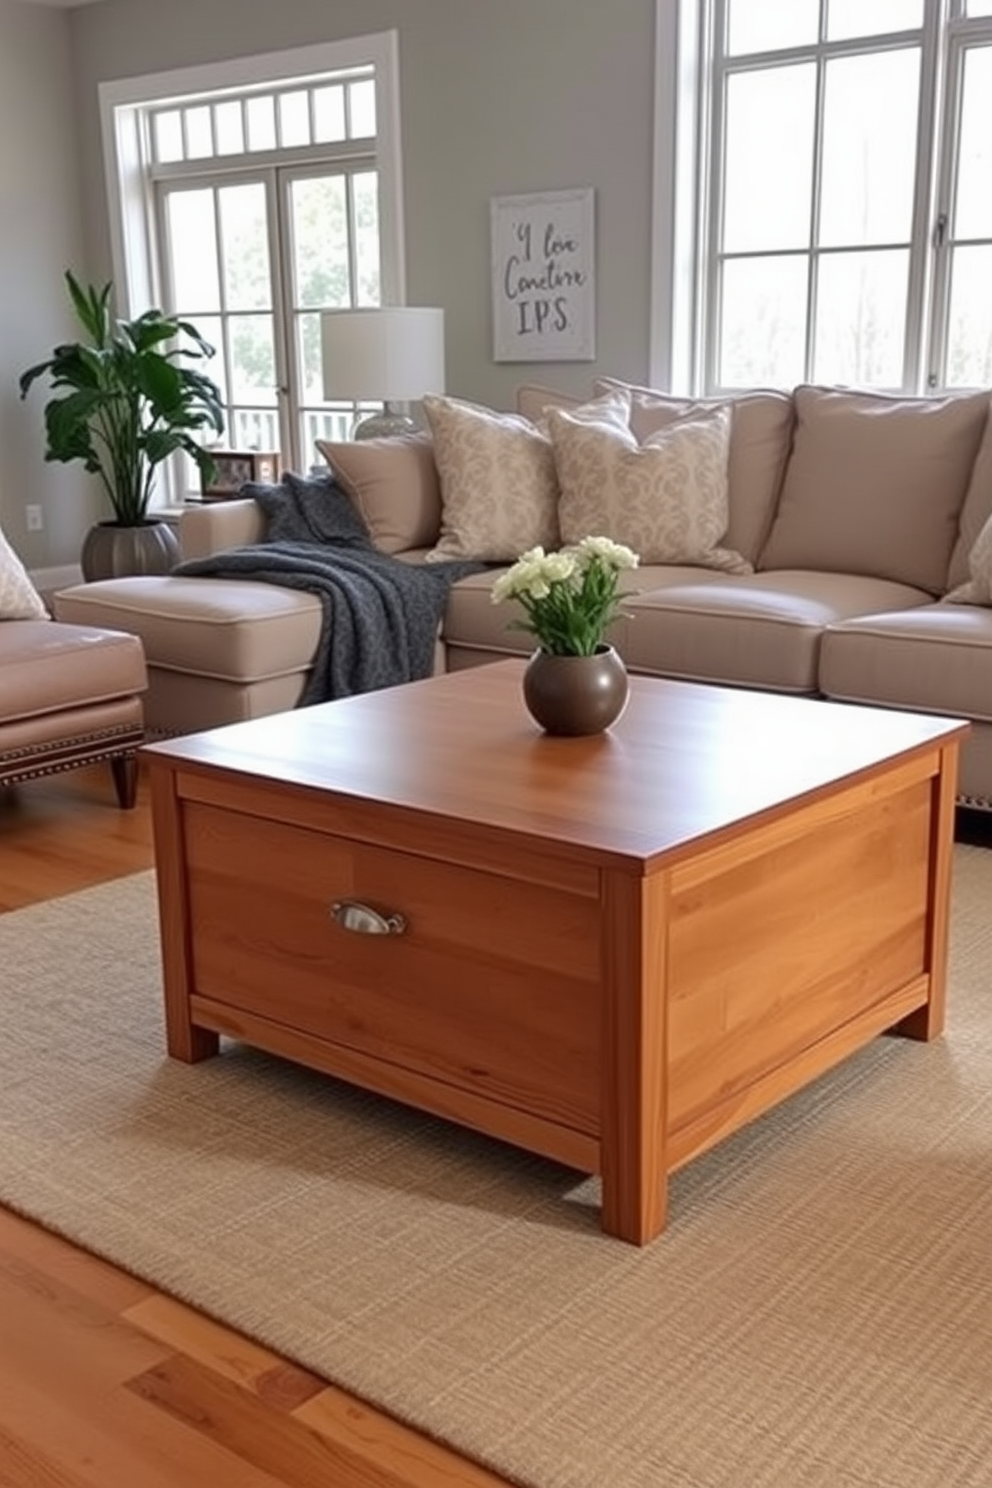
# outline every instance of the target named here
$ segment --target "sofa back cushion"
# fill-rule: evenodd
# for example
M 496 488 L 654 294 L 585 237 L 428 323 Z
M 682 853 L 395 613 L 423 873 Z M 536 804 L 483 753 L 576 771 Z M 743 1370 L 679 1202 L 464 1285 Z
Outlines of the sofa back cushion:
M 550 408 L 568 409 L 577 407 L 588 401 L 588 399 L 536 384 L 522 384 L 517 387 L 515 396 L 516 412 L 534 424 L 539 424 Z
M 969 581 L 971 555 L 979 536 L 992 514 L 992 402 L 990 402 L 983 435 L 960 514 L 958 535 L 951 557 L 948 576 L 948 588 L 956 588 Z
M 341 442 L 317 440 L 315 445 L 357 507 L 375 547 L 388 554 L 434 545 L 441 522 L 441 494 L 430 433 L 422 432 L 414 435 Z
M 560 486 L 559 517 L 562 541 L 576 544 L 588 535 L 602 535 L 633 548 L 644 564 L 683 564 L 748 573 L 752 566 L 738 554 L 721 545 L 727 530 L 727 479 L 731 416 L 727 408 L 714 408 L 676 420 L 639 443 L 628 426 L 586 423 L 575 411 L 551 408 L 547 414 Z
M 606 378 L 597 380 L 596 391 L 615 386 L 627 387 L 631 400 L 631 430 L 640 442 L 675 420 L 705 412 L 715 407 L 730 407 L 732 414 L 728 476 L 728 519 L 726 545 L 754 564 L 770 532 L 790 451 L 794 420 L 793 401 L 788 394 L 773 390 L 756 390 L 720 399 L 688 399 Z
M 959 515 L 984 428 L 988 404 L 988 394 L 914 398 L 803 385 L 795 389 L 796 429 L 777 514 L 758 564 L 759 569 L 799 568 L 875 576 L 939 593 L 946 588 L 949 559 L 957 535 Z

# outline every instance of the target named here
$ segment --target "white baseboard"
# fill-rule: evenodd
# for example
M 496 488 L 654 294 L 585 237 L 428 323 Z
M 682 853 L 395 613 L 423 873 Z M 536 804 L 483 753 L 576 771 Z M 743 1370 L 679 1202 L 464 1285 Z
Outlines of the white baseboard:
M 81 567 L 77 564 L 65 564 L 31 570 L 30 575 L 32 581 L 39 590 L 54 590 L 83 582 Z
M 82 570 L 78 564 L 66 564 L 35 569 L 28 572 L 32 582 L 41 595 L 46 605 L 51 609 L 51 596 L 58 590 L 83 582 Z

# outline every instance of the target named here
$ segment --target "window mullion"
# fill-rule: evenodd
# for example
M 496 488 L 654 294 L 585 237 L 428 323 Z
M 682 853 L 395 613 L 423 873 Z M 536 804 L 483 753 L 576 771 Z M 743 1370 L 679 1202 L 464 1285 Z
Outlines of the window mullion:
M 827 62 L 822 49 L 818 49 L 816 68 L 811 186 L 805 339 L 805 377 L 807 382 L 813 381 L 816 349 L 816 322 L 819 276 L 819 257 L 824 137 L 824 122 Z M 821 0 L 821 35 L 825 34 L 825 20 L 826 0 Z
M 907 302 L 904 368 L 904 387 L 915 393 L 937 386 L 942 362 L 942 313 L 939 307 L 943 294 L 943 267 L 949 255 L 935 241 L 936 222 L 949 211 L 947 189 L 948 149 L 953 147 L 945 113 L 950 97 L 947 88 L 947 14 L 953 0 L 926 0 L 920 67 L 920 90 L 917 138 L 917 166 Z
M 292 179 L 287 171 L 273 170 L 267 174 L 267 212 L 271 275 L 271 291 L 279 434 L 284 467 L 303 469 L 298 427 L 292 412 L 300 407 L 303 397 L 296 370 L 294 298 L 292 279 L 293 249 L 289 196 Z
M 727 151 L 726 142 L 726 113 L 728 72 L 722 62 L 715 67 L 711 103 L 711 128 L 701 136 L 701 154 L 705 152 L 709 165 L 705 172 L 706 207 L 700 218 L 697 235 L 700 269 L 697 292 L 701 293 L 702 301 L 694 332 L 695 366 L 694 391 L 699 392 L 714 387 L 717 382 L 718 333 L 721 321 L 721 287 L 723 275 L 723 222 L 722 203 L 724 198 Z M 726 36 L 725 0 L 717 0 L 716 36 Z M 700 361 L 702 376 L 699 380 Z

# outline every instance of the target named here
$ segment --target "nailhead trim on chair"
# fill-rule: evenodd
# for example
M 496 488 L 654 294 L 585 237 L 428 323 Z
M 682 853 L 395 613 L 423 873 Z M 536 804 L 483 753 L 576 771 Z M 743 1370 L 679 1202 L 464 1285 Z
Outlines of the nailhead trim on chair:
M 58 746 L 60 751 L 86 751 L 93 746 L 102 754 L 119 752 L 130 743 L 135 747 L 145 741 L 144 729 L 137 729 L 128 723 L 118 725 L 64 740 Z M 35 754 L 48 755 L 53 747 L 49 744 L 41 744 L 0 752 L 0 770 L 4 769 L 8 763 L 29 758 Z
M 0 756 L 0 784 L 11 784 L 60 772 L 86 764 L 102 762 L 116 756 L 134 753 L 145 741 L 144 729 L 129 725 L 120 725 L 59 742 L 55 750 L 52 745 L 32 746 L 10 750 Z

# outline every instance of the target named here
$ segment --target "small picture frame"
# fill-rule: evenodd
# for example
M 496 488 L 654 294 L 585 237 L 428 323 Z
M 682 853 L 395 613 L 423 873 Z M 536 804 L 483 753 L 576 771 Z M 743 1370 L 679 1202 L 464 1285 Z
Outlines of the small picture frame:
M 242 487 L 246 482 L 273 483 L 276 479 L 278 453 L 273 451 L 239 450 L 209 450 L 216 468 L 211 483 L 202 485 L 202 496 L 205 501 L 234 499 Z

